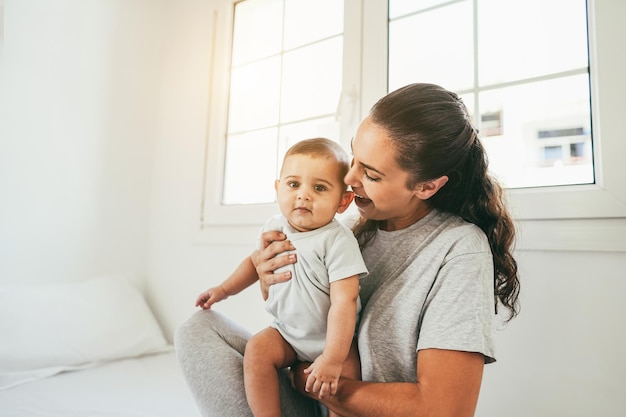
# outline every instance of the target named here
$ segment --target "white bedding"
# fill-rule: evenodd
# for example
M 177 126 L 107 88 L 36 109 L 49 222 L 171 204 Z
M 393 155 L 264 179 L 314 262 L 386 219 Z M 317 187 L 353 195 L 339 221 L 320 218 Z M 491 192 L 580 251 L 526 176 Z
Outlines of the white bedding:
M 200 415 L 184 380 L 173 351 L 169 352 L 115 361 L 94 367 L 77 371 L 66 372 L 4 390 L 0 391 L 0 416 L 6 417 L 196 417 Z

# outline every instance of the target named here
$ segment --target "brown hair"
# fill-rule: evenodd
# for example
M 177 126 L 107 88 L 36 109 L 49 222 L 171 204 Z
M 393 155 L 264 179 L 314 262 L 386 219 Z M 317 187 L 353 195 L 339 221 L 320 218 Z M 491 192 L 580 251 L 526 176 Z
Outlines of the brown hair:
M 285 160 L 288 156 L 297 155 L 305 155 L 332 159 L 336 160 L 339 166 L 340 182 L 345 185 L 343 180 L 350 168 L 350 158 L 346 151 L 336 142 L 326 138 L 312 138 L 299 141 L 289 148 L 284 157 Z
M 494 281 L 496 310 L 499 302 L 511 312 L 509 320 L 518 315 L 519 282 L 517 264 L 512 254 L 515 235 L 514 223 L 505 206 L 503 188 L 489 175 L 487 155 L 478 136 L 465 105 L 456 94 L 434 84 L 411 84 L 394 91 L 381 99 L 372 107 L 370 115 L 371 121 L 384 129 L 395 146 L 397 161 L 401 168 L 411 175 L 407 187 L 411 188 L 418 183 L 446 176 L 450 179 L 440 190 L 427 201 L 430 207 L 457 215 L 481 228 L 488 238 L 494 260 Z M 365 245 L 379 225 L 377 221 L 361 219 L 354 231 L 361 244 Z

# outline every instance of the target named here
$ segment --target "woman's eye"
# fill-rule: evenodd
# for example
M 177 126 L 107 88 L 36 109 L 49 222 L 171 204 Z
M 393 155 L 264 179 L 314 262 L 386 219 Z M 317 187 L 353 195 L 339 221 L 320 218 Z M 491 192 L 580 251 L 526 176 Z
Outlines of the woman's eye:
M 366 179 L 369 181 L 375 182 L 379 180 L 381 178 L 372 177 L 369 175 L 368 174 L 367 170 L 364 170 L 363 172 Z

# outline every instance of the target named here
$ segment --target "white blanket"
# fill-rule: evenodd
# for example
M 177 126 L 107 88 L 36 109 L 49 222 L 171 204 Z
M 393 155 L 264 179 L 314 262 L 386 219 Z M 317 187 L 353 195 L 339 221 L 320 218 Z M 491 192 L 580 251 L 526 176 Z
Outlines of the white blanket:
M 63 373 L 33 382 L 23 384 L 0 392 L 0 417 L 196 417 L 200 415 L 181 373 L 174 352 L 169 352 L 135 358 L 115 361 L 87 369 Z

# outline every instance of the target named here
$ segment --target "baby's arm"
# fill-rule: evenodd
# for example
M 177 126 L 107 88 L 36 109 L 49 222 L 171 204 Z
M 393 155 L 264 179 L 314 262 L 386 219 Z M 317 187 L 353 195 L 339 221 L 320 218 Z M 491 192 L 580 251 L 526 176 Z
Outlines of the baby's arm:
M 205 291 L 198 296 L 195 305 L 207 310 L 215 303 L 224 300 L 230 295 L 234 295 L 253 284 L 259 279 L 250 257 L 246 257 L 234 272 L 222 283 L 219 286 L 211 288 Z
M 326 343 L 323 353 L 304 371 L 309 375 L 306 382 L 306 391 L 310 392 L 319 393 L 319 397 L 323 398 L 329 395 L 335 395 L 337 388 L 337 383 L 342 370 L 342 366 L 348 355 L 355 331 L 357 307 L 357 302 L 359 291 L 359 276 L 355 275 L 348 278 L 332 282 L 330 286 L 330 293 L 331 305 L 328 316 Z

